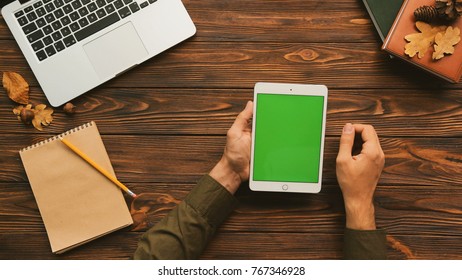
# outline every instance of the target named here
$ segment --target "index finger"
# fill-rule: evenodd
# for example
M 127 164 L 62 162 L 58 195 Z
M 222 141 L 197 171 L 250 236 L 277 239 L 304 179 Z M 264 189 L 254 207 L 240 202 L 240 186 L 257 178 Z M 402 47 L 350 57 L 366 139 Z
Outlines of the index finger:
M 378 136 L 373 126 L 369 125 L 358 124 L 354 124 L 355 130 L 355 132 L 360 133 L 361 135 L 362 140 L 364 141 L 363 148 L 364 151 L 381 151 L 381 148 Z
M 253 103 L 252 101 L 248 101 L 245 108 L 236 118 L 231 128 L 237 128 L 241 130 L 243 130 L 247 128 L 249 124 L 249 122 L 253 115 Z

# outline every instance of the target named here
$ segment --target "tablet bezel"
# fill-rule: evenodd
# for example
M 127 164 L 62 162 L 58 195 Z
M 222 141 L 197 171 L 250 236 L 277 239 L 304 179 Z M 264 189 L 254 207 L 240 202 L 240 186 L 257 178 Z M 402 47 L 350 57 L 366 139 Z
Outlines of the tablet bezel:
M 321 189 L 324 152 L 325 133 L 327 105 L 328 90 L 326 86 L 322 85 L 296 84 L 272 83 L 266 83 L 260 82 L 255 84 L 254 91 L 254 102 L 252 126 L 252 135 L 251 156 L 250 171 L 249 186 L 251 190 L 256 191 L 279 192 L 312 193 L 319 193 Z M 256 121 L 257 103 L 258 101 L 257 94 L 299 95 L 312 96 L 323 96 L 324 98 L 322 124 L 321 141 L 318 182 L 316 183 L 290 182 L 266 181 L 257 181 L 253 180 L 254 161 L 255 127 Z

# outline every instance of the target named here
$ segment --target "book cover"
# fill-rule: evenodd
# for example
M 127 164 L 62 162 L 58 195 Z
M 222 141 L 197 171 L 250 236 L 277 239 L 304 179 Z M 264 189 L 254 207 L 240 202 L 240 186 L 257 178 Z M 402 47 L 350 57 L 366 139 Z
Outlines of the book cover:
M 405 46 L 408 42 L 405 40 L 405 36 L 419 32 L 416 27 L 416 22 L 414 16 L 414 12 L 417 8 L 425 5 L 432 6 L 435 4 L 435 0 L 406 0 L 400 10 L 387 37 L 384 42 L 382 49 L 393 55 L 443 79 L 455 83 L 459 82 L 462 74 L 462 42 L 460 42 L 454 46 L 455 49 L 453 54 L 447 55 L 439 60 L 433 60 L 432 55 L 434 48 L 433 46 L 429 47 L 424 56 L 420 58 L 416 55 L 411 58 L 405 54 Z M 457 27 L 462 30 L 462 21 L 460 17 L 457 20 L 451 23 L 447 24 L 447 26 Z
M 379 35 L 383 41 L 391 28 L 396 17 L 403 3 L 403 0 L 390 0 L 386 1 L 382 0 L 362 0 Z
M 114 176 L 114 171 L 95 123 L 91 122 L 21 150 L 20 155 L 35 198 L 50 241 L 52 252 L 59 254 L 109 233 L 132 224 L 132 219 L 121 190 L 89 164 L 73 152 L 60 141 L 58 137 L 64 137 L 73 143 Z

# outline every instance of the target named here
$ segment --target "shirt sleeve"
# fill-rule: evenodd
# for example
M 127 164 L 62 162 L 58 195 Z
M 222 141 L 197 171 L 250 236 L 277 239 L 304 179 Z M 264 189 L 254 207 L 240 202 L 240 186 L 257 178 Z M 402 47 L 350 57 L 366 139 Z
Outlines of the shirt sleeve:
M 201 254 L 214 234 L 218 226 L 221 225 L 237 205 L 237 199 L 209 175 L 204 175 L 184 200 L 157 224 L 142 235 L 134 255 L 134 259 L 197 259 Z
M 344 258 L 352 260 L 367 260 L 365 259 L 374 260 L 382 260 L 387 258 L 386 253 L 386 234 L 384 230 L 354 230 L 346 228 L 344 236 Z

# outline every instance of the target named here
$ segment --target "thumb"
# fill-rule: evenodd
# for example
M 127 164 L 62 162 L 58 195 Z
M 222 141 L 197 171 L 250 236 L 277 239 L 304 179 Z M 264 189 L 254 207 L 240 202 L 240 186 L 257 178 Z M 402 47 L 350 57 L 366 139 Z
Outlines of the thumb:
M 351 158 L 352 156 L 352 152 L 354 141 L 355 135 L 355 131 L 354 126 L 350 123 L 348 123 L 344 126 L 340 140 L 340 145 L 339 149 L 338 158 L 342 158 L 344 159 Z

